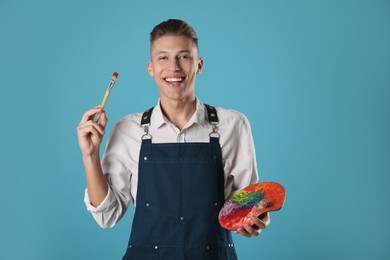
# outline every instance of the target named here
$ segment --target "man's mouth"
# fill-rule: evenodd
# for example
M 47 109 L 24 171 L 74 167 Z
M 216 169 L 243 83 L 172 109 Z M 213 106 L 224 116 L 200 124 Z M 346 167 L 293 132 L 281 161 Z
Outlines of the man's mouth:
M 183 82 L 185 78 L 183 77 L 168 77 L 164 79 L 166 82 L 171 83 L 179 83 Z

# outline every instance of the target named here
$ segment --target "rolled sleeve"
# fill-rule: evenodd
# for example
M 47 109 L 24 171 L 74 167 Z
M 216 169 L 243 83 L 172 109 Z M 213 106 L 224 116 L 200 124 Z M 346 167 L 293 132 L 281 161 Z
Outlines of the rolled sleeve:
M 112 208 L 115 202 L 115 197 L 109 186 L 107 195 L 105 198 L 99 206 L 95 207 L 91 204 L 88 194 L 88 190 L 86 189 L 85 188 L 84 202 L 86 206 L 88 211 L 92 213 L 101 213 L 106 212 L 111 208 Z
M 86 205 L 88 211 L 91 213 L 97 224 L 103 228 L 112 228 L 122 217 L 126 211 L 128 206 L 128 200 L 125 200 L 118 195 L 111 187 L 108 191 L 108 193 L 106 197 L 99 206 L 95 207 L 91 205 L 88 194 L 86 189 L 84 201 Z

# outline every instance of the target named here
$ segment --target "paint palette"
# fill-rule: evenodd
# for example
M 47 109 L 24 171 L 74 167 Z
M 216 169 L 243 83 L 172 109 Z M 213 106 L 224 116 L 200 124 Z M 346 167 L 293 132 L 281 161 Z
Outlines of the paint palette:
M 247 215 L 252 212 L 257 217 L 266 212 L 275 211 L 279 210 L 283 206 L 285 199 L 285 190 L 283 186 L 275 182 L 261 182 L 249 186 L 241 190 L 231 197 L 224 205 L 220 211 L 219 216 L 219 222 L 224 229 L 232 230 L 236 230 L 246 224 L 253 225 L 253 221 Z

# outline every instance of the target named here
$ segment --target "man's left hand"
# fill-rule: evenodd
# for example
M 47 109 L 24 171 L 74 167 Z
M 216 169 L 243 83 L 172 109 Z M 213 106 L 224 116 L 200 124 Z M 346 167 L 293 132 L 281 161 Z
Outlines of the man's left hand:
M 246 237 L 258 236 L 262 230 L 269 226 L 270 222 L 270 217 L 269 212 L 267 212 L 262 214 L 258 217 L 254 216 L 252 213 L 248 215 L 254 223 L 253 225 L 245 224 L 242 228 L 238 228 L 234 233 L 242 235 Z

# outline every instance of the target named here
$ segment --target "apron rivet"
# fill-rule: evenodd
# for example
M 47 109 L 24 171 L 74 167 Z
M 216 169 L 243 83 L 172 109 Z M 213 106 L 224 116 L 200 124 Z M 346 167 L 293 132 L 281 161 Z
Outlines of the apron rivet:
M 207 249 L 205 250 L 207 250 L 211 249 L 210 248 L 209 244 L 208 246 L 207 244 L 205 248 Z
M 147 160 L 147 157 L 145 155 L 144 160 Z
M 184 217 L 180 217 L 180 220 L 183 221 L 184 219 Z
M 214 206 L 217 206 L 219 204 L 216 202 L 215 201 Z
M 157 246 L 154 247 L 156 251 L 158 248 L 158 246 Z
M 146 207 L 149 207 L 150 204 L 148 203 L 146 203 Z

